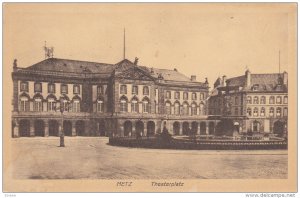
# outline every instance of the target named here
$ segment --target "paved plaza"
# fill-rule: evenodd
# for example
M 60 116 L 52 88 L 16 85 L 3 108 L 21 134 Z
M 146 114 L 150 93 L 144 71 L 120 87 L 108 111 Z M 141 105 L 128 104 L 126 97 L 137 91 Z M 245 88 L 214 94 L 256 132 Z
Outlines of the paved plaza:
M 176 179 L 237 179 L 241 178 L 246 179 L 262 178 L 260 179 L 275 178 L 288 178 L 288 159 L 287 150 L 249 151 L 215 151 L 193 150 L 167 150 L 119 147 L 108 145 L 108 138 L 98 137 L 65 137 L 65 148 L 59 147 L 59 137 L 34 137 L 32 138 L 15 138 L 10 140 L 13 149 L 10 158 L 13 162 L 10 167 L 9 170 L 13 178 L 20 179 Z

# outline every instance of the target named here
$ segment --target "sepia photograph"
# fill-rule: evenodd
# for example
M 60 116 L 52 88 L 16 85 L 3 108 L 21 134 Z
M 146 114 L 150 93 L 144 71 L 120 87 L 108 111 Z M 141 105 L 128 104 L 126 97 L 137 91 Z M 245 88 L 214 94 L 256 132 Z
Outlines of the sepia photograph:
M 3 68 L 3 192 L 297 192 L 297 3 L 3 3 Z

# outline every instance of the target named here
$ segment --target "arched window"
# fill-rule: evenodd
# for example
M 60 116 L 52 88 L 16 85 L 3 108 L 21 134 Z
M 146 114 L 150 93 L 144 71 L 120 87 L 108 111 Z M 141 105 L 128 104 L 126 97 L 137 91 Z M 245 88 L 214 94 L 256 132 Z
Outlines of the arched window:
M 56 99 L 53 97 L 49 97 L 47 101 L 47 105 L 48 111 L 56 111 Z
M 24 96 L 21 96 L 20 99 L 20 110 L 21 112 L 25 112 L 29 111 L 29 98 Z
M 197 107 L 195 103 L 193 103 L 191 107 L 191 114 L 193 115 L 197 115 Z
M 253 104 L 259 104 L 259 100 L 258 96 L 255 96 L 253 100 Z
M 70 110 L 69 107 L 69 102 L 67 98 L 63 98 L 60 104 L 61 105 L 63 106 L 59 107 L 63 109 L 63 111 L 69 111 Z
M 277 117 L 281 117 L 281 109 L 282 108 L 278 107 L 276 109 L 276 115 Z
M 148 98 L 146 98 L 142 100 L 143 108 L 143 113 L 150 113 L 150 103 Z
M 247 108 L 247 116 L 251 116 L 252 112 L 251 108 Z
M 184 92 L 183 94 L 183 98 L 184 100 L 188 100 L 188 92 Z
M 73 94 L 80 94 L 80 86 L 78 85 L 73 85 Z
M 143 95 L 149 95 L 149 87 L 148 86 L 144 86 L 143 89 Z
M 180 103 L 179 102 L 175 102 L 174 107 L 174 114 L 176 115 L 180 115 Z
M 188 103 L 184 102 L 183 105 L 183 115 L 189 115 L 189 107 Z
M 269 104 L 274 104 L 274 100 L 275 100 L 274 96 L 270 96 L 269 100 Z
M 127 94 L 127 86 L 125 85 L 121 85 L 120 88 L 120 93 L 123 94 Z
M 235 108 L 235 115 L 238 115 L 239 113 L 238 108 Z
M 274 108 L 272 106 L 269 110 L 269 116 L 272 117 L 274 116 Z
M 138 113 L 139 111 L 139 104 L 137 98 L 133 98 L 131 101 L 131 112 L 135 112 Z
M 138 86 L 134 85 L 132 87 L 132 94 L 133 94 L 137 95 L 138 93 Z
M 248 104 L 252 104 L 252 97 L 250 96 L 247 97 L 247 102 Z
M 48 86 L 48 93 L 55 93 L 55 84 L 53 83 L 49 83 Z
M 165 105 L 165 113 L 169 115 L 171 114 L 171 103 L 170 102 L 166 102 Z
M 78 99 L 73 99 L 72 107 L 72 111 L 75 112 L 80 112 L 80 100 Z
M 104 103 L 103 99 L 98 99 L 96 104 L 97 108 L 96 107 L 97 111 L 98 112 L 103 112 L 104 110 Z
M 282 100 L 281 96 L 277 96 L 276 98 L 276 102 L 277 104 L 281 104 L 282 102 Z
M 258 116 L 258 108 L 255 107 L 253 111 L 253 116 Z
M 120 102 L 120 111 L 123 112 L 128 112 L 128 107 L 127 100 L 128 102 L 127 98 L 123 97 L 121 97 Z
M 202 103 L 200 103 L 199 108 L 199 115 L 204 115 L 204 104 Z
M 288 102 L 288 96 L 284 96 L 284 104 L 287 104 Z
M 235 99 L 235 105 L 238 105 L 239 100 L 238 102 L 238 96 L 236 96 Z
M 196 100 L 197 98 L 197 97 L 196 93 L 192 93 L 192 100 Z
M 262 107 L 260 112 L 260 116 L 265 116 L 265 109 L 266 108 Z
M 33 106 L 33 110 L 36 111 L 42 111 L 42 98 L 40 97 L 35 97 L 34 99 Z
M 266 104 L 266 97 L 265 96 L 261 96 L 260 100 L 260 104 Z

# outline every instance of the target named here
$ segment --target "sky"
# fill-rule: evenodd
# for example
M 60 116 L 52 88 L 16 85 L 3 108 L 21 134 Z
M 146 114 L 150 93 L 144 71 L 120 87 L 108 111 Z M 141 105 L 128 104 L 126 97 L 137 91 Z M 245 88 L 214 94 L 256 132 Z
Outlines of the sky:
M 253 73 L 275 73 L 279 71 L 279 49 L 280 53 L 281 71 L 288 71 L 290 49 L 288 44 L 290 40 L 288 6 L 281 5 L 251 4 L 176 4 L 172 3 L 164 4 L 135 4 L 131 3 L 123 4 L 116 3 L 112 4 L 105 3 L 91 4 L 34 4 L 30 3 L 24 4 L 13 4 L 5 3 L 3 19 L 4 37 L 4 67 L 12 67 L 13 59 L 18 58 L 18 67 L 26 67 L 44 60 L 43 46 L 46 40 L 48 46 L 54 46 L 54 57 L 68 59 L 107 63 L 117 63 L 123 59 L 123 29 L 126 28 L 126 58 L 133 61 L 135 57 L 139 57 L 139 65 L 169 69 L 176 69 L 187 76 L 196 75 L 198 81 L 202 82 L 207 77 L 211 87 L 219 76 L 226 75 L 228 78 L 243 75 L 247 67 Z

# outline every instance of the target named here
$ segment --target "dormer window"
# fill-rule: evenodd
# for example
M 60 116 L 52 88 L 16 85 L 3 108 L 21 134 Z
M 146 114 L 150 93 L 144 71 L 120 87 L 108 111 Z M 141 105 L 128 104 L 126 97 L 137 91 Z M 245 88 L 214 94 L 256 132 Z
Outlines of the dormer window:
M 253 85 L 252 90 L 254 91 L 258 91 L 259 87 L 259 85 L 255 84 L 257 85 Z

